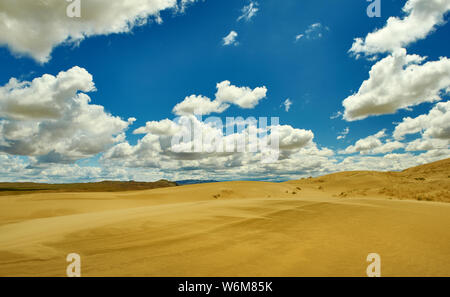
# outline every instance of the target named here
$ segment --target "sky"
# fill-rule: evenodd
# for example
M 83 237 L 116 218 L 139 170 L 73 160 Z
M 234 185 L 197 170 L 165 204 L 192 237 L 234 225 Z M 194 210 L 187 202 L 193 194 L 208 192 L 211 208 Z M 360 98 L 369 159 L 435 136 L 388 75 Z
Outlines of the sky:
M 373 3 L 362 0 L 339 1 L 333 0 L 257 0 L 132 0 L 112 3 L 108 0 L 68 1 L 3 0 L 0 7 L 0 181 L 85 182 L 108 180 L 137 180 L 141 181 L 198 179 L 283 181 L 347 170 L 399 170 L 450 157 L 450 49 L 449 0 L 380 0 Z M 226 130 L 207 124 L 207 117 L 219 118 L 225 123 L 227 117 L 268 118 L 268 127 L 258 127 L 260 141 L 270 143 L 269 136 L 278 132 L 278 159 L 264 163 L 264 151 L 225 152 L 208 150 L 205 145 L 200 151 L 182 151 L 174 149 L 173 140 L 184 128 L 179 117 L 188 119 L 189 124 L 202 134 L 226 139 L 251 134 L 250 125 L 232 135 L 224 135 Z M 381 13 L 379 17 L 369 17 L 368 8 L 372 11 Z M 181 146 L 191 148 L 192 142 L 186 141 Z M 272 116 L 278 118 L 279 124 L 271 123 Z

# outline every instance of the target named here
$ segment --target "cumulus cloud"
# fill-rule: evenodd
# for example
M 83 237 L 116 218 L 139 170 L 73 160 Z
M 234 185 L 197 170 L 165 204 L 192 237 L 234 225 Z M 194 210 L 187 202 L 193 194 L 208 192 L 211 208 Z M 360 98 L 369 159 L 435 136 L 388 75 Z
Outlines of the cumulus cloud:
M 131 155 L 124 159 L 117 158 L 115 166 L 111 159 L 102 161 L 101 166 L 81 166 L 77 165 L 55 164 L 47 168 L 30 168 L 27 161 L 19 158 L 0 154 L 0 178 L 5 181 L 73 182 L 75 181 L 128 180 L 153 181 L 163 178 L 171 180 L 192 179 L 214 179 L 218 180 L 251 179 L 274 181 L 290 180 L 304 177 L 321 175 L 339 171 L 364 170 L 402 170 L 410 167 L 436 161 L 448 157 L 450 153 L 449 149 L 432 150 L 419 154 L 406 153 L 388 154 L 381 156 L 359 155 L 349 156 L 340 161 L 336 160 L 332 150 L 325 148 L 319 148 L 313 142 L 302 148 L 291 152 L 287 156 L 272 164 L 262 164 L 256 155 L 244 154 L 235 154 L 188 160 L 185 156 L 179 159 L 173 158 L 165 160 L 157 166 L 151 167 L 151 158 L 146 155 L 146 159 L 132 158 L 139 165 L 148 165 L 140 167 L 133 167 Z M 146 148 L 140 152 L 150 152 Z M 163 154 L 154 156 L 160 158 Z
M 231 103 L 241 108 L 250 109 L 255 107 L 261 99 L 265 98 L 267 93 L 267 88 L 263 86 L 252 89 L 248 87 L 239 87 L 231 85 L 230 81 L 224 81 L 217 84 L 217 90 L 214 100 L 201 95 L 192 95 L 187 97 L 173 108 L 173 113 L 180 116 L 191 115 L 208 115 L 212 113 L 221 113 L 228 109 Z
M 388 139 L 383 143 L 383 139 L 387 137 L 386 130 L 384 129 L 375 134 L 359 140 L 353 145 L 348 146 L 345 150 L 338 152 L 344 154 L 349 154 L 360 153 L 361 155 L 374 154 L 384 154 L 388 153 L 404 148 L 406 145 L 398 141 L 395 141 Z
M 386 154 L 382 156 L 373 156 L 361 155 L 349 156 L 339 163 L 334 167 L 336 171 L 374 170 L 379 171 L 400 171 L 412 167 L 440 160 L 449 155 L 449 151 L 446 152 L 430 151 L 419 155 L 415 155 L 411 153 L 396 153 Z
M 31 81 L 19 81 L 13 77 L 5 86 L 0 87 L 0 151 L 15 155 L 31 156 L 36 157 L 38 162 L 45 163 L 69 163 L 98 154 L 117 142 L 123 141 L 125 137 L 124 132 L 135 119 L 131 118 L 125 121 L 106 112 L 102 106 L 91 104 L 91 98 L 83 92 L 93 92 L 95 88 L 92 76 L 84 68 L 74 67 L 66 71 L 61 72 L 56 76 L 46 74 Z
M 177 104 L 173 109 L 173 112 L 177 115 L 186 115 L 190 114 L 203 115 L 207 115 L 213 113 L 221 113 L 226 110 L 229 106 L 228 104 L 224 104 L 216 100 L 212 101 L 208 98 L 203 96 L 192 95 L 185 98 L 182 102 Z
M 122 166 L 84 166 L 76 164 L 53 164 L 50 166 L 37 165 L 32 158 L 16 157 L 0 153 L 0 180 L 7 182 L 32 182 L 55 183 L 92 182 L 108 180 L 140 180 L 153 181 L 165 178 L 164 174 L 158 170 L 154 170 L 134 168 L 126 168 Z
M 387 136 L 385 132 L 385 130 L 382 130 L 375 134 L 359 140 L 353 145 L 349 146 L 344 150 L 339 152 L 342 154 L 351 154 L 359 152 L 359 153 L 363 154 L 368 153 L 374 149 L 382 146 L 382 142 L 381 139 L 386 137 Z
M 7 45 L 13 53 L 21 55 L 28 55 L 42 63 L 47 62 L 54 47 L 64 43 L 76 44 L 88 37 L 99 35 L 106 35 L 114 33 L 126 33 L 131 31 L 133 27 L 145 24 L 150 16 L 156 20 L 161 23 L 160 12 L 169 9 L 183 11 L 186 6 L 194 0 L 143 0 L 113 1 L 107 0 L 81 1 L 81 18 L 69 18 L 66 13 L 67 7 L 71 4 L 66 1 L 56 0 L 37 1 L 33 0 L 2 0 L 0 4 L 0 44 Z
M 216 100 L 223 103 L 231 103 L 239 106 L 239 107 L 248 109 L 253 108 L 258 104 L 260 100 L 265 98 L 267 94 L 267 89 L 265 86 L 252 89 L 248 87 L 239 87 L 231 85 L 230 81 L 224 81 L 217 84 Z
M 299 149 L 306 146 L 311 143 L 314 137 L 313 132 L 309 130 L 299 129 L 294 128 L 288 125 L 283 125 L 278 127 L 279 139 L 279 148 L 282 150 L 292 150 Z
M 141 138 L 135 146 L 131 145 L 127 142 L 123 142 L 116 145 L 104 153 L 101 159 L 117 166 L 121 166 L 127 168 L 139 167 L 156 168 L 161 168 L 161 162 L 165 159 L 161 157 L 162 148 L 160 141 L 160 136 L 151 134 L 148 134 Z
M 369 151 L 382 145 L 380 138 L 386 137 L 385 130 L 383 130 L 373 135 L 369 136 L 365 138 L 358 140 L 355 144 L 348 147 L 343 151 L 339 153 L 346 154 L 350 154 L 358 152 L 363 153 L 369 152 Z
M 181 129 L 179 125 L 172 121 L 168 119 L 164 119 L 166 120 L 159 121 L 155 121 L 147 122 L 145 127 L 141 127 L 132 132 L 134 133 L 132 134 L 151 134 L 163 136 L 172 136 L 178 133 Z
M 242 11 L 241 9 L 242 14 L 238 17 L 237 21 L 243 20 L 248 21 L 249 21 L 254 17 L 255 17 L 257 13 L 259 10 L 259 3 L 255 1 L 250 1 L 250 3 L 242 8 Z
M 140 132 L 149 132 L 135 145 L 131 145 L 127 142 L 120 143 L 108 150 L 102 157 L 103 162 L 115 164 L 119 163 L 126 167 L 155 168 L 163 168 L 170 171 L 187 167 L 197 166 L 201 163 L 219 162 L 228 156 L 224 151 L 212 151 L 208 152 L 209 148 L 212 143 L 207 142 L 206 138 L 212 136 L 218 136 L 223 141 L 223 131 L 200 120 L 194 116 L 183 116 L 175 121 L 165 120 L 158 122 L 149 122 L 145 127 L 137 129 Z M 160 128 L 171 127 L 177 133 L 160 133 Z M 200 147 L 198 144 L 198 139 L 200 139 Z M 188 134 L 186 138 L 182 137 Z M 173 140 L 175 138 L 180 141 Z
M 0 152 L 0 177 L 2 181 L 17 181 L 17 179 L 23 178 L 23 173 L 29 164 L 19 157 L 6 154 Z
M 429 151 L 433 150 L 437 151 L 448 150 L 450 143 L 450 101 L 437 103 L 428 114 L 424 114 L 414 118 L 407 117 L 403 119 L 403 121 L 396 126 L 393 135 L 395 139 L 402 140 L 404 139 L 406 135 L 420 134 L 420 138 L 415 139 L 408 144 L 406 148 L 407 151 Z
M 102 156 L 102 162 L 108 166 L 120 164 L 125 167 L 136 168 L 164 168 L 164 172 L 207 172 L 211 170 L 224 176 L 238 174 L 250 169 L 260 170 L 262 165 L 272 169 L 271 165 L 263 165 L 262 160 L 271 149 L 272 133 L 277 133 L 280 152 L 280 160 L 284 163 L 293 158 L 297 158 L 300 152 L 306 156 L 309 152 L 310 156 L 309 163 L 315 154 L 322 159 L 332 155 L 331 151 L 325 149 L 321 150 L 317 149 L 313 141 L 314 135 L 312 131 L 297 129 L 287 125 L 259 125 L 250 119 L 242 121 L 236 119 L 231 123 L 224 125 L 218 124 L 207 120 L 203 121 L 194 116 L 184 116 L 173 121 L 167 120 L 149 123 L 141 130 L 149 132 L 134 146 L 125 141 L 114 146 Z M 156 134 L 151 129 L 160 126 L 176 126 L 179 132 L 175 135 L 161 134 Z M 298 164 L 292 168 L 300 168 Z M 280 173 L 283 167 L 279 167 Z M 219 118 L 214 119 L 221 122 Z M 187 132 L 188 137 L 184 138 Z
M 258 87 L 254 89 L 234 86 L 228 80 L 217 84 L 217 90 L 214 101 L 202 95 L 192 95 L 187 97 L 173 108 L 173 113 L 181 117 L 172 120 L 152 121 L 134 131 L 133 134 L 146 134 L 134 147 L 124 140 L 110 149 L 102 156 L 102 162 L 115 164 L 119 163 L 126 167 L 161 168 L 196 168 L 232 167 L 241 166 L 247 162 L 261 162 L 261 155 L 256 154 L 258 142 L 270 147 L 272 139 L 270 135 L 275 126 L 269 127 L 266 122 L 261 129 L 256 127 L 257 123 L 249 119 L 236 120 L 224 126 L 220 118 L 208 118 L 204 122 L 196 116 L 224 112 L 232 103 L 242 108 L 254 108 L 260 100 L 266 97 L 267 87 Z M 276 131 L 281 130 L 280 148 L 286 150 L 295 150 L 307 145 L 312 141 L 313 136 L 312 132 L 293 128 L 289 126 L 276 127 Z M 244 150 L 238 150 L 243 142 Z M 233 131 L 236 125 L 238 131 Z M 249 141 L 255 139 L 257 143 Z M 250 138 L 254 135 L 258 138 Z
M 397 150 L 402 149 L 405 147 L 405 144 L 398 141 L 394 141 L 388 140 L 387 142 L 378 147 L 374 148 L 371 152 L 373 154 L 384 154 L 392 152 Z
M 368 55 L 387 52 L 392 52 L 396 50 L 407 46 L 412 43 L 425 38 L 439 25 L 444 24 L 444 16 L 450 9 L 450 1 L 446 0 L 408 0 L 403 8 L 403 12 L 407 15 L 403 18 L 393 17 L 389 18 L 385 27 L 368 34 L 364 39 L 360 38 L 356 38 L 349 52 L 357 55 L 361 53 Z
M 237 40 L 238 33 L 234 31 L 231 31 L 228 35 L 224 37 L 222 41 L 223 41 L 223 45 L 226 46 L 233 45 L 237 46 L 239 44 Z
M 405 150 L 408 151 L 426 151 L 437 150 L 448 149 L 450 143 L 449 140 L 440 139 L 424 138 L 418 138 L 408 144 Z
M 395 139 L 403 140 L 404 135 L 421 133 L 428 138 L 433 138 L 450 140 L 450 101 L 437 103 L 428 114 L 421 115 L 415 118 L 409 118 L 411 117 L 404 118 L 402 122 L 396 126 L 393 135 Z
M 376 63 L 372 68 L 369 74 L 370 76 L 368 80 L 364 81 L 357 93 L 350 96 L 343 101 L 343 105 L 345 109 L 344 118 L 349 121 L 353 121 L 363 119 L 373 115 L 389 114 L 394 113 L 399 109 L 406 108 L 417 105 L 424 102 L 432 102 L 441 100 L 440 93 L 450 86 L 450 60 L 444 57 L 437 61 L 433 61 L 422 64 L 425 58 L 417 55 L 408 55 L 404 49 L 401 49 Z

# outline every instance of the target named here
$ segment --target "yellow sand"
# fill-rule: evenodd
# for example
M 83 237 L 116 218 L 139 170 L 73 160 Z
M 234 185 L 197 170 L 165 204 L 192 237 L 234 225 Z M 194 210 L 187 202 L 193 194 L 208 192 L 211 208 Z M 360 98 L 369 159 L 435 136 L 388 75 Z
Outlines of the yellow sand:
M 323 183 L 314 179 L 277 184 L 257 182 L 231 182 L 188 186 L 122 193 L 48 193 L 0 197 L 0 276 L 65 276 L 67 254 L 72 253 L 81 254 L 82 276 L 366 276 L 366 258 L 369 253 L 378 253 L 381 257 L 382 276 L 450 276 L 450 203 L 389 199 L 371 192 L 370 185 L 352 180 L 361 188 L 370 188 L 364 193 L 353 192 L 352 197 L 339 196 L 339 191 L 351 191 L 337 181 L 334 185 L 328 176 Z

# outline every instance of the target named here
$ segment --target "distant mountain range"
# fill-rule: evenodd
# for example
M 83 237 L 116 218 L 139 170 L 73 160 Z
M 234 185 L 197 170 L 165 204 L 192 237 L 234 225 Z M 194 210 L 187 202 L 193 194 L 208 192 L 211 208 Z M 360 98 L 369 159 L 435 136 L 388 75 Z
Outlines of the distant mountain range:
M 175 182 L 179 185 L 187 185 L 198 184 L 211 183 L 215 183 L 219 181 L 213 180 L 180 180 L 182 181 L 177 181 Z

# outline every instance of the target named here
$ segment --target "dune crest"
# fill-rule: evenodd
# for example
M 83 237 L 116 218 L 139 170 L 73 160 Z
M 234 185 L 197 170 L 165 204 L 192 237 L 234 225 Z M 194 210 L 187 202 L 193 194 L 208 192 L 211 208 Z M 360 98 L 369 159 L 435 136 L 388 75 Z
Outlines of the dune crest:
M 287 182 L 288 184 L 301 186 L 311 189 L 320 190 L 334 197 L 344 198 L 367 197 L 380 197 L 392 199 L 406 199 L 424 201 L 450 202 L 450 159 L 446 159 L 439 161 L 415 167 L 399 172 L 384 172 L 364 171 L 342 172 L 320 177 Z

